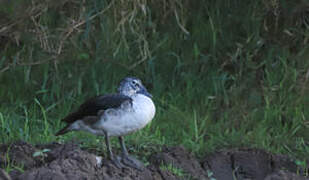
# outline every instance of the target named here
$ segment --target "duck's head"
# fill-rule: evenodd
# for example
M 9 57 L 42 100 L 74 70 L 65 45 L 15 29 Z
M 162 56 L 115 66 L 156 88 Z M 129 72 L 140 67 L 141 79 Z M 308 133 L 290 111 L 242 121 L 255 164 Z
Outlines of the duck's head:
M 150 98 L 152 98 L 152 96 L 147 90 L 142 83 L 141 80 L 135 77 L 126 77 L 121 81 L 119 85 L 118 90 L 119 93 L 130 97 L 136 94 L 142 94 Z

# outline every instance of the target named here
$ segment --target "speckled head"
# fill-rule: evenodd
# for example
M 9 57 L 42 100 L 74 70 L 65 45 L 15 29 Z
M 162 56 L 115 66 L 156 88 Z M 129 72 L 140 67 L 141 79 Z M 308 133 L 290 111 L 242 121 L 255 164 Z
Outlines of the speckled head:
M 135 77 L 125 77 L 120 83 L 118 88 L 118 92 L 121 94 L 123 94 L 130 97 L 134 95 L 135 94 L 142 94 L 150 98 L 152 98 L 152 96 L 143 85 L 140 79 L 139 79 Z

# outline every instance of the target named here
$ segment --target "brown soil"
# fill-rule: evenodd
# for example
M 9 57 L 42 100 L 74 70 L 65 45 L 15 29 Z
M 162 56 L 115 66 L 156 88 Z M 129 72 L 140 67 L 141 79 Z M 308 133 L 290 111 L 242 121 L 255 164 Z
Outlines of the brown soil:
M 284 180 L 297 179 L 302 180 L 309 179 L 303 176 L 309 171 L 309 166 L 305 169 L 297 166 L 292 159 L 282 155 L 273 155 L 262 150 L 252 149 L 248 149 L 226 150 L 209 154 L 204 158 L 199 160 L 181 146 L 173 147 L 164 147 L 162 152 L 154 153 L 148 158 L 149 164 L 142 172 L 131 168 L 118 169 L 109 161 L 105 159 L 98 165 L 98 156 L 85 150 L 81 150 L 78 145 L 72 143 L 64 144 L 53 143 L 53 144 L 33 146 L 24 142 L 17 142 L 10 145 L 0 145 L 0 167 L 3 168 L 7 166 L 14 166 L 23 167 L 24 173 L 14 169 L 8 174 L 2 169 L 0 169 L 0 180 L 4 179 L 29 180 L 43 180 L 47 179 L 54 180 L 89 179 L 116 180 L 120 179 L 131 180 L 148 180 L 201 179 L 231 180 L 235 179 L 240 180 L 249 179 Z M 42 153 L 41 155 L 34 157 L 33 154 L 44 149 L 49 149 L 50 151 Z

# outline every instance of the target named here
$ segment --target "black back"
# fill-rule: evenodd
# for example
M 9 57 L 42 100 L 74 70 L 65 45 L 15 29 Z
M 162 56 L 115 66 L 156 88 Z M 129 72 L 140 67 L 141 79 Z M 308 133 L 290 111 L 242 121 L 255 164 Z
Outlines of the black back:
M 63 119 L 61 120 L 64 122 L 69 123 L 69 124 L 74 122 L 87 116 L 97 116 L 98 112 L 102 110 L 105 110 L 111 108 L 116 108 L 120 107 L 122 103 L 126 101 L 130 101 L 132 104 L 132 99 L 129 97 L 124 95 L 118 94 L 108 94 L 110 95 L 98 96 L 94 97 L 81 104 L 78 110 L 77 111 L 70 114 Z

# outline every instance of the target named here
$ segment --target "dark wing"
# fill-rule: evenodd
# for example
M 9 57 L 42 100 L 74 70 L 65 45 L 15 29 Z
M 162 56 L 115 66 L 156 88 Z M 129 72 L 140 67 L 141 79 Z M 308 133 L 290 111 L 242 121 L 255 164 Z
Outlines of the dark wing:
M 97 116 L 98 112 L 102 110 L 105 110 L 111 108 L 116 108 L 120 107 L 122 103 L 126 101 L 130 101 L 132 104 L 132 99 L 129 97 L 124 95 L 118 94 L 108 94 L 110 95 L 98 96 L 94 97 L 88 100 L 81 105 L 77 111 L 72 113 L 65 117 L 62 121 L 70 124 L 74 122 L 87 116 Z

